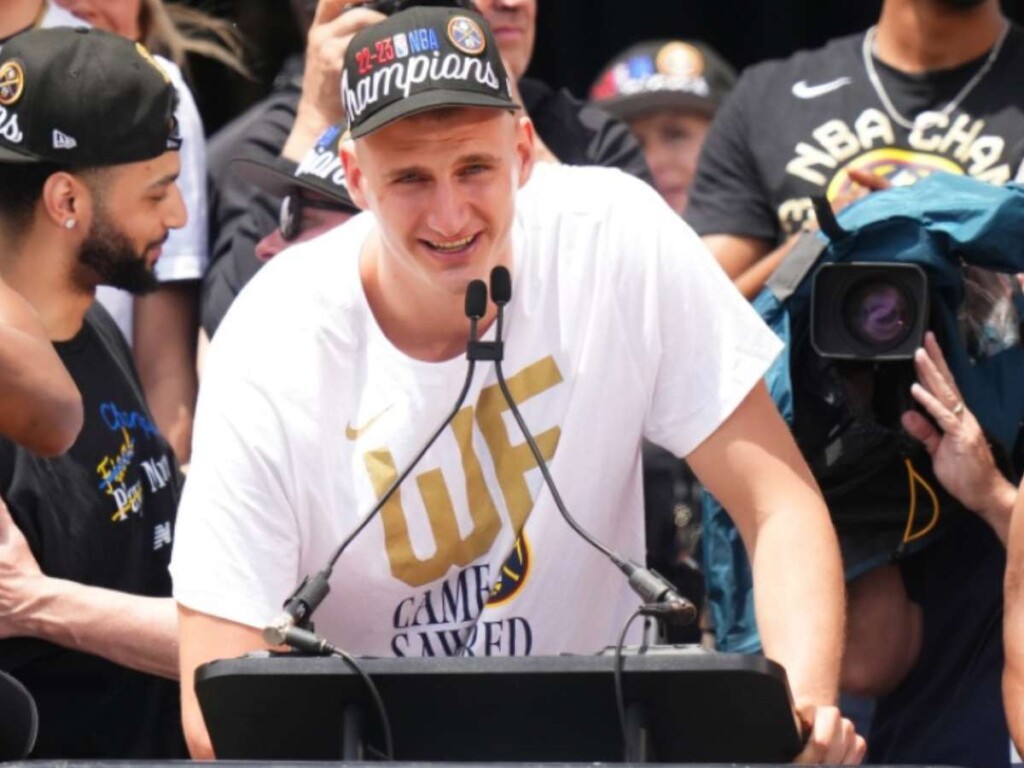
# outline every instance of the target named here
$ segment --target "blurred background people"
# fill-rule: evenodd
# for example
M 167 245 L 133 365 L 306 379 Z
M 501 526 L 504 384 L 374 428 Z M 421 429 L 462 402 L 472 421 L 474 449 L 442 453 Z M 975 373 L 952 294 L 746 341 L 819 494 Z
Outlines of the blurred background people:
M 162 0 L 52 0 L 57 4 L 93 26 L 143 43 L 150 52 L 168 59 L 189 75 L 189 56 L 202 56 L 216 61 L 240 75 L 247 77 L 251 74 L 243 62 L 243 44 L 235 26 L 230 22 L 179 2 L 166 3 Z
M 591 102 L 626 122 L 640 143 L 658 191 L 678 214 L 684 214 L 702 145 L 714 114 L 735 83 L 736 75 L 730 64 L 708 45 L 699 41 L 658 40 L 638 43 L 619 54 L 605 66 L 590 89 Z
M 600 73 L 590 89 L 590 102 L 624 121 L 638 140 L 658 191 L 675 212 L 683 215 L 704 138 L 715 112 L 735 82 L 735 71 L 712 47 L 698 41 L 662 40 L 639 42 L 613 58 Z M 701 526 L 700 487 L 686 463 L 659 447 L 646 442 L 643 452 L 644 490 L 649 565 L 670 578 L 682 592 L 697 605 L 703 605 L 705 592 L 699 550 Z M 671 628 L 672 639 L 678 642 L 700 642 L 700 627 Z

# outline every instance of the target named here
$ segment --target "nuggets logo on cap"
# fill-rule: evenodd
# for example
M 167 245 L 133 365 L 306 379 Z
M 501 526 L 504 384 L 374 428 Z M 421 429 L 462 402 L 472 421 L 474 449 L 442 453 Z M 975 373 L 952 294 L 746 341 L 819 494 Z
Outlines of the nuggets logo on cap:
M 658 72 L 671 76 L 695 78 L 703 74 L 705 67 L 704 58 L 700 50 L 689 44 L 677 40 L 664 45 L 656 55 L 655 64 Z
M 17 61 L 9 61 L 0 66 L 0 105 L 10 106 L 16 103 L 23 95 L 25 80 L 23 68 Z
M 476 22 L 464 16 L 456 16 L 449 21 L 447 31 L 449 39 L 458 50 L 471 55 L 477 55 L 483 52 L 487 43 L 482 30 Z

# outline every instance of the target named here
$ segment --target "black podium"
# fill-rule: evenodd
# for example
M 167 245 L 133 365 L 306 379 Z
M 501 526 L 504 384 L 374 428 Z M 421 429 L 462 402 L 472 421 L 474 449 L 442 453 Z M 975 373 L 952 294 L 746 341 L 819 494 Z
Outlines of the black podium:
M 454 762 L 622 762 L 624 750 L 614 686 L 613 655 L 516 658 L 442 658 L 360 659 L 360 665 L 377 685 L 390 716 L 396 760 Z M 779 665 L 760 657 L 664 649 L 623 658 L 623 691 L 630 721 L 651 745 L 646 758 L 658 762 L 786 762 L 800 750 L 785 674 Z M 263 655 L 207 663 L 197 671 L 196 691 L 218 758 L 241 760 L 330 760 L 359 757 L 359 744 L 382 745 L 381 725 L 363 681 L 341 659 Z

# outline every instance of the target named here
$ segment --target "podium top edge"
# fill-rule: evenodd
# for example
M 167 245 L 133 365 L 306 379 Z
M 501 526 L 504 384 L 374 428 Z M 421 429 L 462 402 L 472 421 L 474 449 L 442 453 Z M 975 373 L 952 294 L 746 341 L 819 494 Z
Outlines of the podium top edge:
M 601 674 L 614 670 L 614 655 L 569 655 L 514 657 L 356 657 L 360 667 L 369 675 L 439 675 L 518 674 L 522 675 L 575 674 Z M 700 674 L 747 673 L 785 679 L 784 669 L 776 662 L 758 655 L 684 652 L 678 653 L 655 652 L 645 655 L 623 655 L 623 671 L 632 674 L 671 672 Z M 196 682 L 246 672 L 268 675 L 346 675 L 354 673 L 343 659 L 332 657 L 317 657 L 294 654 L 269 654 L 262 652 L 237 658 L 212 661 L 198 667 Z

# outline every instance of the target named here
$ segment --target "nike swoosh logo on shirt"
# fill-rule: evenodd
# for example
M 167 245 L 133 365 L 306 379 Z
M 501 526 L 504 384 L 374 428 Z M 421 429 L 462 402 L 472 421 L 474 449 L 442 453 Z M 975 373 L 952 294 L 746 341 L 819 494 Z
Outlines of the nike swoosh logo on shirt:
M 345 434 L 348 440 L 355 441 L 392 408 L 391 404 L 389 406 L 370 419 L 358 428 L 352 427 L 351 422 L 346 425 Z
M 806 80 L 801 80 L 793 85 L 791 91 L 794 96 L 801 99 L 813 99 L 829 93 L 838 89 L 851 83 L 853 79 L 844 76 L 827 82 L 816 85 L 809 85 Z

